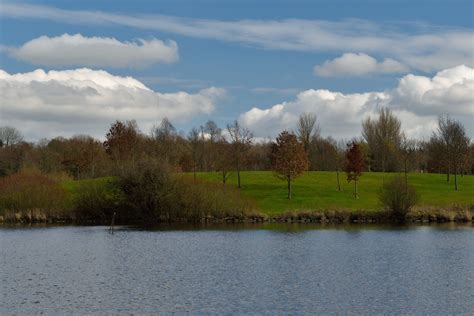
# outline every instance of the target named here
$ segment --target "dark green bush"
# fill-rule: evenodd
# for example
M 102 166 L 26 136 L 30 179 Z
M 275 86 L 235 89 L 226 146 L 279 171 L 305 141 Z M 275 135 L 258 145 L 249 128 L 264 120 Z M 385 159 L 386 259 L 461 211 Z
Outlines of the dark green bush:
M 87 181 L 76 187 L 73 201 L 75 217 L 78 219 L 84 220 L 105 221 L 111 218 L 113 213 L 118 211 L 120 213 L 123 211 L 124 195 L 116 179 L 112 178 L 109 178 L 104 181 Z
M 241 198 L 237 191 L 228 188 L 225 192 L 221 185 L 199 181 L 195 181 L 185 176 L 173 175 L 164 167 L 153 163 L 144 163 L 133 171 L 121 177 L 120 186 L 125 196 L 127 208 L 133 212 L 134 216 L 151 222 L 156 221 L 200 221 L 210 217 L 218 218 L 233 217 L 242 217 L 249 211 L 253 209 L 253 205 L 246 200 Z
M 410 210 L 419 200 L 419 196 L 417 192 L 414 187 L 406 183 L 404 177 L 397 176 L 385 182 L 382 186 L 379 197 L 380 201 L 385 208 L 395 220 L 403 222 L 406 218 L 407 214 Z

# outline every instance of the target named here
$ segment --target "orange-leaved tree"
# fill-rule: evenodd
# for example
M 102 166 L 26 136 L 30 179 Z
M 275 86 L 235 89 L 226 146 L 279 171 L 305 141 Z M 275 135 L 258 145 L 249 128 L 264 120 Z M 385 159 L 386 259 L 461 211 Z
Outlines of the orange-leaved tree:
M 346 155 L 345 153 L 346 159 L 345 169 L 347 176 L 347 181 L 349 182 L 354 181 L 354 196 L 357 200 L 358 198 L 357 182 L 363 171 L 365 167 L 364 156 L 362 150 L 360 146 L 357 142 L 353 141 L 347 144 Z
M 271 156 L 273 169 L 279 178 L 287 181 L 288 187 L 288 199 L 291 199 L 291 181 L 295 178 L 303 174 L 308 168 L 308 158 L 305 150 L 303 144 L 299 142 L 296 136 L 284 130 L 277 138 L 275 143 L 272 144 Z

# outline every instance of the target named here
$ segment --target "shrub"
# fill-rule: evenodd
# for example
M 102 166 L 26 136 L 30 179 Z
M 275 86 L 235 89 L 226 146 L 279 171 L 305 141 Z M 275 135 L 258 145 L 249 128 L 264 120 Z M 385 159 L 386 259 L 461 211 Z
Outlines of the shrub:
M 120 179 L 119 184 L 125 196 L 126 200 L 125 205 L 133 212 L 132 216 L 144 219 L 149 219 L 160 218 L 165 211 L 170 209 L 171 205 L 171 201 L 170 196 L 172 188 L 172 183 L 169 172 L 163 167 L 151 161 L 146 163 L 140 163 L 138 167 L 128 170 Z
M 35 210 L 39 210 L 49 215 L 52 213 L 61 213 L 65 211 L 68 206 L 69 197 L 66 191 L 62 188 L 58 182 L 48 176 L 36 171 L 30 171 L 13 174 L 6 177 L 0 178 L 0 209 L 3 213 L 8 212 L 18 213 Z
M 405 179 L 399 176 L 396 176 L 383 184 L 380 193 L 379 197 L 380 201 L 385 208 L 389 211 L 392 217 L 396 220 L 401 221 L 405 221 L 406 215 L 410 210 L 419 200 L 419 196 L 415 188 L 405 182 Z
M 111 178 L 108 178 L 104 181 L 84 181 L 84 180 L 75 188 L 73 201 L 75 217 L 81 219 L 99 221 L 109 220 L 115 211 L 122 210 L 124 201 L 124 195 L 115 179 Z
M 245 213 L 253 208 L 252 204 L 247 200 L 241 198 L 238 192 L 229 188 L 225 192 L 222 185 L 200 181 L 194 181 L 185 176 L 173 175 L 165 168 L 154 163 L 142 164 L 133 172 L 121 177 L 120 184 L 125 196 L 128 208 L 133 211 L 134 216 L 151 222 L 156 221 L 200 221 L 210 217 L 218 218 L 233 217 L 243 217 Z

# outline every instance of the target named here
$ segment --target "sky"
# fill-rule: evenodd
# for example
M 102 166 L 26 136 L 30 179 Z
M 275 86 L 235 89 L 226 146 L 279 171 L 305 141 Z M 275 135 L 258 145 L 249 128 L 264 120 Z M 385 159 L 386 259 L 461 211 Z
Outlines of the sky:
M 346 139 L 360 136 L 362 120 L 368 117 L 376 118 L 378 109 L 388 106 L 400 119 L 404 130 L 411 138 L 428 138 L 435 128 L 438 115 L 448 115 L 462 122 L 471 138 L 474 134 L 474 1 L 407 0 L 323 1 L 214 0 L 110 1 L 0 1 L 0 126 L 15 126 L 29 140 L 86 134 L 103 139 L 112 121 L 135 119 L 144 134 L 166 117 L 184 134 L 211 119 L 222 127 L 237 119 L 260 139 L 275 137 L 281 130 L 294 130 L 299 114 L 310 111 L 317 115 L 322 135 Z

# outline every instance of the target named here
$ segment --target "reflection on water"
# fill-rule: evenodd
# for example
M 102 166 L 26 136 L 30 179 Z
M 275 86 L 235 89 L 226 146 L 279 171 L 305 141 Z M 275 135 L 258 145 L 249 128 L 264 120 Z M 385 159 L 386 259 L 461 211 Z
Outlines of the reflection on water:
M 209 226 L 195 225 L 166 225 L 150 228 L 137 228 L 121 227 L 112 235 L 107 233 L 107 227 L 64 226 L 60 227 L 36 226 L 32 227 L 12 226 L 0 228 L 0 314 L 62 313 L 150 313 L 163 312 L 288 314 L 301 313 L 378 314 L 382 313 L 421 314 L 471 314 L 474 310 L 474 230 L 472 225 L 394 226 L 366 225 L 254 224 L 229 225 L 222 224 Z

